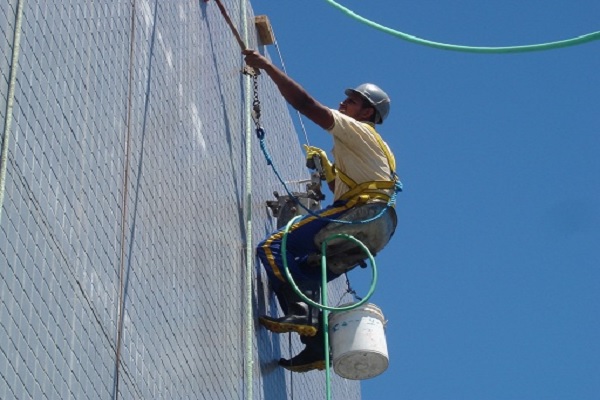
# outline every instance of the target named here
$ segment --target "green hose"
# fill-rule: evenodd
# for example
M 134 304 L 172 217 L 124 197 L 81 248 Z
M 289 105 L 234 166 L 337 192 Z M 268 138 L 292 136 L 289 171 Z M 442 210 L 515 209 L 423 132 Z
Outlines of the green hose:
M 246 178 L 245 182 L 246 200 L 245 208 L 246 218 L 246 251 L 245 256 L 246 260 L 245 273 L 245 320 L 245 359 L 244 377 L 246 384 L 245 389 L 246 399 L 251 400 L 254 398 L 253 393 L 253 365 L 254 361 L 253 344 L 254 327 L 253 322 L 253 290 L 251 277 L 253 276 L 253 255 L 254 247 L 252 244 L 252 236 L 253 232 L 252 223 L 252 142 L 253 136 L 251 126 L 251 117 L 252 113 L 251 102 L 251 78 L 245 74 L 244 82 L 245 126 L 246 152 L 245 156 L 246 166 Z M 248 40 L 248 35 L 247 0 L 240 0 L 241 10 L 241 18 L 243 26 L 243 32 L 246 44 Z M 235 29 L 232 24 L 231 26 L 235 34 Z M 229 17 L 224 14 L 226 21 Z M 246 47 L 242 42 L 242 48 Z
M 377 23 L 361 16 L 344 6 L 333 0 L 324 0 L 329 4 L 338 9 L 350 17 L 371 27 L 392 35 L 399 38 L 410 42 L 440 49 L 447 50 L 476 53 L 509 53 L 528 52 L 549 50 L 578 45 L 590 42 L 596 40 L 600 40 L 600 31 L 587 34 L 570 39 L 539 44 L 517 46 L 495 47 L 477 47 L 440 43 L 427 40 L 395 30 Z
M 377 281 L 377 270 L 374 258 L 367 247 L 359 240 L 352 236 L 347 234 L 335 234 L 328 237 L 324 240 L 321 246 L 322 294 L 322 303 L 318 303 L 304 295 L 297 286 L 288 268 L 287 261 L 287 237 L 290 227 L 304 216 L 296 216 L 286 224 L 282 240 L 282 255 L 284 271 L 287 278 L 293 289 L 300 297 L 304 301 L 309 304 L 322 310 L 323 327 L 324 335 L 324 347 L 326 371 L 326 399 L 331 400 L 331 378 L 330 367 L 329 344 L 329 326 L 328 319 L 329 311 L 334 312 L 340 312 L 354 309 L 362 305 L 371 297 L 374 292 Z M 347 306 L 337 307 L 328 306 L 327 279 L 326 250 L 328 242 L 337 238 L 341 238 L 352 241 L 360 247 L 368 257 L 372 270 L 372 281 L 367 295 L 360 301 Z

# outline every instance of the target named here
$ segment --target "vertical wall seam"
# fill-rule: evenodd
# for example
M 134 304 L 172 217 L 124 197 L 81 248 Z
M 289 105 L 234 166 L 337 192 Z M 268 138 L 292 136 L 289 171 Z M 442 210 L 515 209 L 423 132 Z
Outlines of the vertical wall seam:
M 6 184 L 6 175 L 8 159 L 8 151 L 10 139 L 10 132 L 13 116 L 14 103 L 16 80 L 20 47 L 21 32 L 24 6 L 25 0 L 19 0 L 17 7 L 16 18 L 12 50 L 12 56 L 9 81 L 7 105 L 6 110 L 3 136 L 2 137 L 2 149 L 0 159 L 0 222 L 1 222 Z

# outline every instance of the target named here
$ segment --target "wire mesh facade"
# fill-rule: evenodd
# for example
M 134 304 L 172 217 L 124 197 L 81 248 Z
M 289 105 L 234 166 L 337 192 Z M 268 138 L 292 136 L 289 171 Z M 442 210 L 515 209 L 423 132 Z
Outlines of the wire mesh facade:
M 253 381 L 245 381 L 245 286 L 250 279 L 253 285 L 253 315 L 275 311 L 275 301 L 255 259 L 253 276 L 244 276 L 247 220 L 251 218 L 254 245 L 276 226 L 264 205 L 275 190 L 282 190 L 253 137 L 251 149 L 246 149 L 246 78 L 241 72 L 243 62 L 238 45 L 213 2 L 140 0 L 132 1 L 26 1 L 20 14 L 18 0 L 5 0 L 0 6 L 0 32 L 7 39 L 0 44 L 0 121 L 13 116 L 9 133 L 0 139 L 9 145 L 0 228 L 0 399 L 243 399 L 247 385 L 253 385 L 254 399 L 324 398 L 325 383 L 322 371 L 292 375 L 277 366 L 277 359 L 297 353 L 301 343 L 284 335 L 272 335 L 253 324 Z M 261 76 L 259 88 L 267 145 L 284 180 L 295 181 L 308 177 L 288 109 L 271 81 Z M 250 8 L 245 16 L 239 1 L 223 1 L 237 27 L 248 21 L 250 46 L 257 46 Z M 348 400 L 361 398 L 358 383 L 333 376 L 333 398 Z M 13 110 L 8 110 L 10 70 L 17 72 Z M 252 193 L 246 191 L 246 150 L 251 150 Z M 15 25 L 22 21 L 20 45 L 16 48 Z M 245 214 L 247 199 L 251 199 L 252 216 Z M 19 49 L 18 64 L 10 61 Z

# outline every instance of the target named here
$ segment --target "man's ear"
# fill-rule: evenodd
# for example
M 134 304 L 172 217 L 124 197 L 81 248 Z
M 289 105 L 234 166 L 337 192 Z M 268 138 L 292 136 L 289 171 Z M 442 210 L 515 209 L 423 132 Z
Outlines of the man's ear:
M 374 122 L 376 110 L 372 107 L 364 107 L 361 113 L 363 117 L 362 119 L 366 121 L 372 121 Z

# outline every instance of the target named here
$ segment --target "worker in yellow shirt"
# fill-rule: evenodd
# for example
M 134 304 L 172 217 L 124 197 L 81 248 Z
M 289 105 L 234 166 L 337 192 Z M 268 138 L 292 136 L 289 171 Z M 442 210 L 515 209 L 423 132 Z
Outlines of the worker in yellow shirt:
M 247 66 L 263 70 L 274 82 L 286 101 L 302 114 L 332 135 L 334 146 L 332 152 L 335 164 L 330 163 L 325 152 L 315 147 L 306 146 L 307 157 L 319 156 L 324 169 L 326 179 L 334 194 L 333 204 L 319 211 L 314 215 L 307 215 L 292 225 L 288 232 L 286 252 L 288 269 L 300 291 L 310 299 L 319 303 L 321 275 L 321 268 L 316 268 L 307 261 L 310 254 L 318 253 L 320 249 L 314 238 L 330 224 L 330 220 L 352 216 L 354 211 L 367 206 L 379 213 L 385 227 L 370 231 L 360 225 L 353 225 L 354 232 L 368 239 L 377 236 L 376 243 L 368 249 L 374 252 L 381 250 L 393 235 L 396 224 L 396 215 L 393 207 L 388 207 L 388 201 L 399 185 L 395 172 L 395 161 L 390 149 L 375 130 L 375 125 L 383 123 L 389 112 L 390 100 L 387 94 L 376 85 L 367 83 L 345 91 L 346 97 L 339 105 L 337 110 L 324 106 L 305 91 L 302 87 L 255 50 L 243 50 Z M 325 359 L 320 311 L 302 300 L 293 289 L 284 272 L 281 250 L 283 231 L 279 230 L 268 237 L 257 246 L 257 253 L 266 271 L 285 316 L 278 318 L 263 315 L 259 319 L 260 323 L 275 333 L 298 332 L 306 348 L 291 360 L 281 359 L 278 364 L 293 371 L 302 372 L 324 368 Z M 329 270 L 327 280 L 335 279 L 345 271 Z M 359 263 L 355 262 L 344 269 L 350 269 Z

